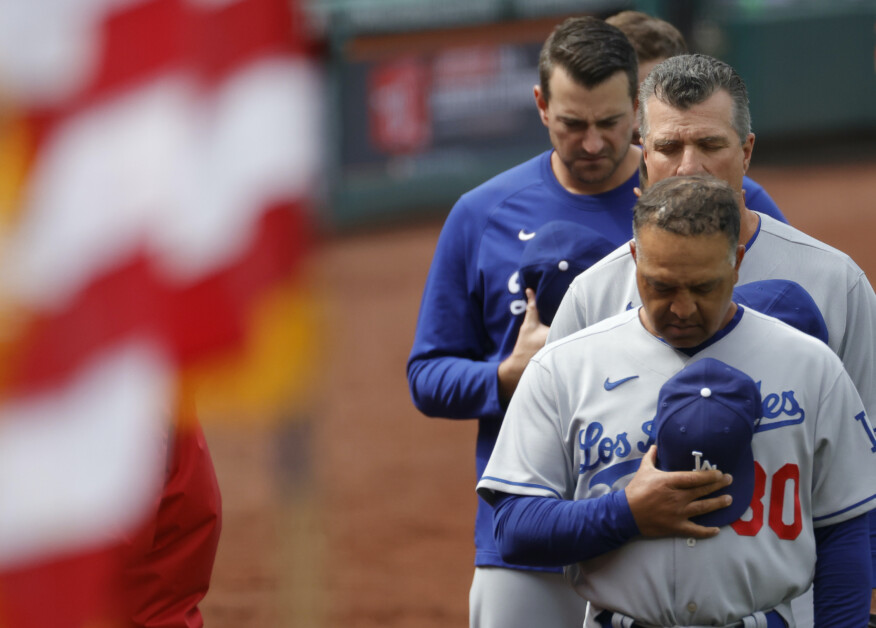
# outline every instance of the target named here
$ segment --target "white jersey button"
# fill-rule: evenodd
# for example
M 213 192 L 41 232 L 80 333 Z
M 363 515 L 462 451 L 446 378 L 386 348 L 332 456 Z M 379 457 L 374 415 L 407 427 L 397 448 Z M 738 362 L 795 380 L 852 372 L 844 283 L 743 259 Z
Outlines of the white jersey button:
M 690 613 L 694 613 L 697 609 L 697 607 L 696 603 L 692 602 L 691 602 L 687 604 L 687 609 Z
M 688 538 L 686 542 L 688 546 L 689 547 L 693 547 L 695 546 L 697 541 L 696 540 L 695 538 Z

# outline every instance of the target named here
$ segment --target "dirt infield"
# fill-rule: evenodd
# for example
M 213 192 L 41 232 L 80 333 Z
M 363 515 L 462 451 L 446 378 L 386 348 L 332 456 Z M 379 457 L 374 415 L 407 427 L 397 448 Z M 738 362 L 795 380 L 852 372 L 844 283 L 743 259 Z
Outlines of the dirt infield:
M 278 427 L 206 425 L 224 496 L 224 528 L 211 591 L 203 605 L 207 628 L 286 627 L 319 628 L 446 628 L 467 626 L 467 597 L 472 573 L 473 551 L 475 422 L 426 419 L 413 408 L 408 395 L 404 366 L 413 336 L 420 296 L 440 226 L 440 222 L 333 239 L 319 252 L 315 271 L 326 291 L 327 353 L 319 405 L 310 413 L 281 422 Z M 750 174 L 767 189 L 793 225 L 850 254 L 871 278 L 876 277 L 876 202 L 876 160 L 862 165 L 774 167 L 753 169 Z

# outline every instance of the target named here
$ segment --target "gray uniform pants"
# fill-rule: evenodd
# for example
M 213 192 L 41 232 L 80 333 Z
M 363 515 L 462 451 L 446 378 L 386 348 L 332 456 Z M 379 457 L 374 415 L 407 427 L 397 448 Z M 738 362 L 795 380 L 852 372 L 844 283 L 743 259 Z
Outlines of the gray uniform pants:
M 579 596 L 561 574 L 517 570 L 494 567 L 477 567 L 470 592 L 470 628 L 532 628 L 538 626 L 557 628 L 582 628 L 586 611 L 587 602 Z

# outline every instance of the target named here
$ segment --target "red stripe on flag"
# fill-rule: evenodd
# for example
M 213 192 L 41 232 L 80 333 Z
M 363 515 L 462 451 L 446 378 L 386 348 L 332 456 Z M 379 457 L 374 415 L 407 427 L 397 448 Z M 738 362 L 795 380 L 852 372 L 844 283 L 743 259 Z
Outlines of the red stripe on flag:
M 126 263 L 95 279 L 62 310 L 42 316 L 33 321 L 11 358 L 11 371 L 6 393 L 35 394 L 68 378 L 96 353 L 128 338 L 150 337 L 158 341 L 181 366 L 187 366 L 241 345 L 246 337 L 250 309 L 255 299 L 269 286 L 289 277 L 307 250 L 311 239 L 307 215 L 296 205 L 268 209 L 259 220 L 256 235 L 243 255 L 224 268 L 191 284 L 177 285 L 158 273 L 142 251 L 131 255 Z
M 207 4 L 184 3 L 179 0 L 154 0 L 123 9 L 108 17 L 103 28 L 103 61 L 86 98 L 92 99 L 126 84 L 149 77 L 182 59 L 186 67 L 210 82 L 218 81 L 254 59 L 302 50 L 301 40 L 293 31 L 294 22 L 290 17 L 289 3 L 284 0 L 241 0 L 215 8 Z
M 202 10 L 197 17 L 198 27 L 191 30 L 195 37 L 188 42 L 190 59 L 194 59 L 201 78 L 208 83 L 217 83 L 238 68 L 254 59 L 301 50 L 301 39 L 293 36 L 288 4 L 282 0 L 242 0 L 213 11 Z
M 101 62 L 82 100 L 87 101 L 168 70 L 178 63 L 183 55 L 186 32 L 192 21 L 186 16 L 189 12 L 181 0 L 154 0 L 129 6 L 107 16 L 102 31 L 102 47 Z
M 171 310 L 166 331 L 176 359 L 180 365 L 189 365 L 209 357 L 213 352 L 220 353 L 240 346 L 245 338 L 250 309 L 255 299 L 262 294 L 272 285 L 290 277 L 297 264 L 309 249 L 311 238 L 307 214 L 296 205 L 292 210 L 276 208 L 267 211 L 260 219 L 257 235 L 244 255 L 232 265 L 192 285 L 175 292 L 169 300 Z
M 101 53 L 91 79 L 78 93 L 58 107 L 30 112 L 42 134 L 64 119 L 128 88 L 174 71 L 181 71 L 198 78 L 207 86 L 214 86 L 254 60 L 278 56 L 291 57 L 308 49 L 302 30 L 302 19 L 294 4 L 284 0 L 241 0 L 214 8 L 204 3 L 196 4 L 182 0 L 150 0 L 123 7 L 106 16 L 99 28 Z

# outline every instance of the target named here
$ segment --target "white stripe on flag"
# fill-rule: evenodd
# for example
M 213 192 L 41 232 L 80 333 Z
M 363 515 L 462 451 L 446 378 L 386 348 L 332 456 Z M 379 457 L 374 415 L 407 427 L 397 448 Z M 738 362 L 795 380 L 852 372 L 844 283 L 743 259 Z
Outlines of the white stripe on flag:
M 69 120 L 43 147 L 31 179 L 21 223 L 0 250 L 0 276 L 13 297 L 37 308 L 50 308 L 67 300 L 95 277 L 127 261 L 129 255 L 143 246 L 155 254 L 155 262 L 177 280 L 190 280 L 232 264 L 249 243 L 255 223 L 268 204 L 309 196 L 323 156 L 317 138 L 323 124 L 318 108 L 321 86 L 312 67 L 305 61 L 267 59 L 241 69 L 208 97 L 196 98 L 190 84 L 178 76 L 152 82 L 99 106 L 92 107 Z
M 0 407 L 0 566 L 4 567 L 75 548 L 79 549 L 123 538 L 155 502 L 164 478 L 170 399 L 169 364 L 145 344 L 116 345 L 111 352 L 95 356 L 89 366 L 78 373 L 76 379 L 39 398 L 14 401 Z

